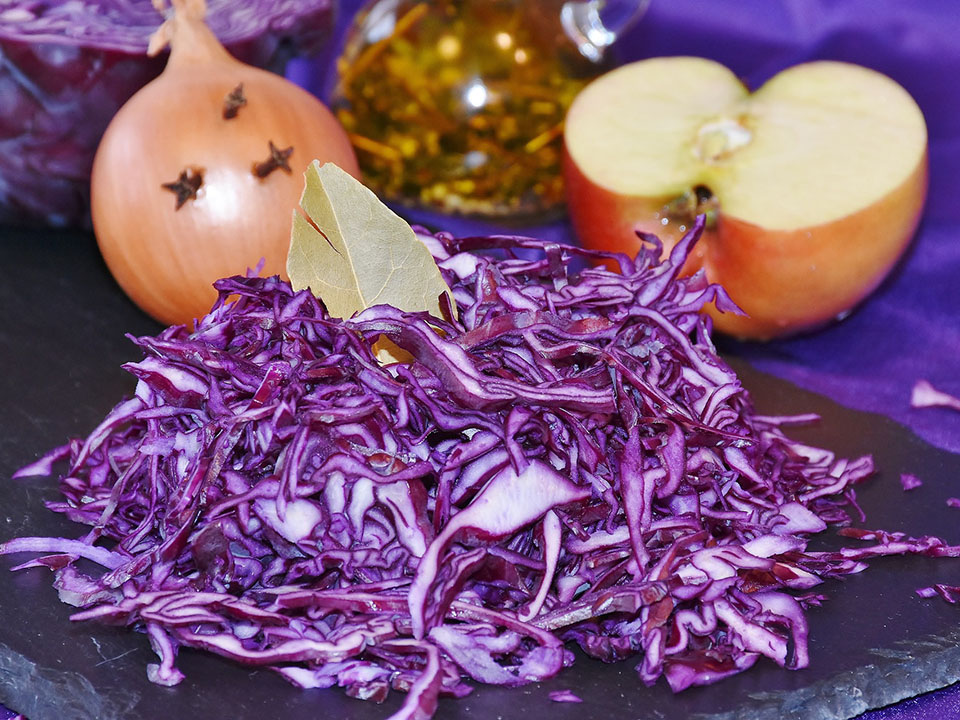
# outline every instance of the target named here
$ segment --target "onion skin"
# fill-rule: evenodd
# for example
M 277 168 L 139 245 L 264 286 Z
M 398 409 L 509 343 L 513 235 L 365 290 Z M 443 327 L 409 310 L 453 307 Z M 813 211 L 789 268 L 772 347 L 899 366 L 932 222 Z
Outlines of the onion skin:
M 290 240 L 291 218 L 303 188 L 303 173 L 311 161 L 332 162 L 358 177 L 357 159 L 343 128 L 323 103 L 306 91 L 275 74 L 240 63 L 227 53 L 199 17 L 177 6 L 177 13 L 160 32 L 171 40 L 171 57 L 164 72 L 134 95 L 117 113 L 103 137 L 94 160 L 91 184 L 91 215 L 98 244 L 107 266 L 123 290 L 143 310 L 164 324 L 187 324 L 207 313 L 216 298 L 213 281 L 254 268 L 263 260 L 261 274 L 285 276 L 285 263 Z M 204 175 L 197 195 L 177 209 L 177 195 L 164 188 L 188 169 Z M 254 175 L 252 167 L 270 157 L 270 142 L 280 149 L 293 148 L 289 161 L 290 173 L 278 168 L 262 179 Z M 231 120 L 223 117 L 224 98 L 241 83 L 247 102 Z

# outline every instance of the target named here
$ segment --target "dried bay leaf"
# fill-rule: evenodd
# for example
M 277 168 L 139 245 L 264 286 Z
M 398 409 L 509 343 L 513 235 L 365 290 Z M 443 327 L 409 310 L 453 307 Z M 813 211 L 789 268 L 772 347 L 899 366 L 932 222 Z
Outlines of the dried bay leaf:
M 336 165 L 328 162 L 321 167 L 315 159 L 305 173 L 306 184 L 300 200 L 301 213 L 294 211 L 291 243 L 287 261 L 287 272 L 294 290 L 308 288 L 322 300 L 331 316 L 346 319 L 373 305 L 388 304 L 408 312 L 426 311 L 441 319 L 440 296 L 447 292 L 454 307 L 452 296 L 431 253 L 406 222 L 380 201 L 374 193 Z

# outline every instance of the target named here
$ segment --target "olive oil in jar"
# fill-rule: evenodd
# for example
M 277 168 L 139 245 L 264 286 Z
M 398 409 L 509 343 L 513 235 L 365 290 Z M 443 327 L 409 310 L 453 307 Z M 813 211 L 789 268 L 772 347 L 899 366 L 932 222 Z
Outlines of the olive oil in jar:
M 600 65 L 585 58 L 565 33 L 561 23 L 562 3 L 545 0 L 428 0 L 379 0 L 360 12 L 337 64 L 338 84 L 330 103 L 354 143 L 365 183 L 387 201 L 442 212 L 491 217 L 538 216 L 556 211 L 564 201 L 561 169 L 563 120 L 569 104 L 582 87 L 602 70 Z

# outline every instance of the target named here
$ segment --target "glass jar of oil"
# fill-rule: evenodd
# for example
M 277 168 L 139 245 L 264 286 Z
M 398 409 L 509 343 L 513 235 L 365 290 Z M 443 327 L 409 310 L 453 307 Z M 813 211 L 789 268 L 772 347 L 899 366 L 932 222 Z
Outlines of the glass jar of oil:
M 353 141 L 366 184 L 387 201 L 441 212 L 488 217 L 546 216 L 557 211 L 563 203 L 562 164 L 563 119 L 569 104 L 582 87 L 605 68 L 600 60 L 604 36 L 595 29 L 607 30 L 607 43 L 615 36 L 602 22 L 595 3 L 544 0 L 378 0 L 365 6 L 355 18 L 337 65 L 337 85 L 329 103 Z M 632 8 L 634 18 L 646 3 L 621 0 Z

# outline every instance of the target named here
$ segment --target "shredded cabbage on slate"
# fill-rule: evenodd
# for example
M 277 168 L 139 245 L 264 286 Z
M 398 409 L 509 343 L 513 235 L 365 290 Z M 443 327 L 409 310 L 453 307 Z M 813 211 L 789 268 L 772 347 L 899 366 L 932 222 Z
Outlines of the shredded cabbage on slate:
M 713 350 L 704 304 L 736 310 L 724 293 L 701 275 L 679 277 L 683 262 L 703 227 L 699 223 L 662 262 L 656 237 L 635 259 L 507 236 L 457 239 L 444 233 L 426 238 L 458 303 L 457 321 L 377 305 L 345 321 L 331 319 L 318 299 L 275 278 L 235 277 L 218 281 L 220 300 L 192 332 L 181 326 L 134 340 L 144 357 L 125 366 L 139 384 L 86 439 L 73 440 L 20 471 L 19 476 L 50 474 L 61 460 L 70 466 L 59 482 L 63 498 L 49 507 L 90 528 L 81 538 L 17 538 L 0 546 L 0 553 L 40 553 L 22 566 L 48 566 L 63 601 L 81 608 L 73 617 L 143 630 L 160 660 L 147 669 L 152 681 L 171 686 L 183 679 L 175 661 L 180 647 L 200 648 L 250 666 L 269 667 L 302 688 L 341 686 L 353 697 L 381 701 L 392 688 L 408 693 L 395 718 L 429 718 L 440 696 L 464 697 L 475 683 L 519 685 L 553 676 L 573 661 L 572 644 L 604 662 L 636 657 L 639 679 L 651 685 L 663 677 L 675 692 L 741 672 L 763 656 L 789 669 L 808 664 L 806 608 L 823 599 L 812 590 L 825 579 L 859 571 L 869 558 L 896 552 L 955 557 L 959 551 L 934 538 L 844 528 L 842 534 L 869 542 L 835 551 L 808 551 L 810 536 L 859 516 L 853 488 L 874 471 L 870 457 L 847 459 L 788 439 L 783 426 L 811 419 L 760 416 L 734 372 Z M 384 335 L 409 353 L 413 362 L 380 366 L 370 348 Z

